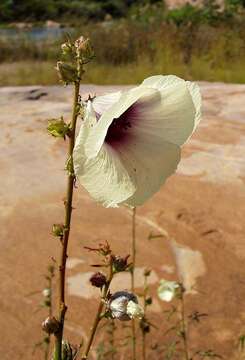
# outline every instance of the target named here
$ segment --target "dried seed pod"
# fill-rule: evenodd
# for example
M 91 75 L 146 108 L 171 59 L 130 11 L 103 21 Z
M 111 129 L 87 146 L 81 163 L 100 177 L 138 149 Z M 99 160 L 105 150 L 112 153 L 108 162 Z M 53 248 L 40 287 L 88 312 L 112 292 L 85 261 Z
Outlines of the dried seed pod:
M 54 334 L 58 332 L 59 330 L 60 324 L 58 320 L 54 317 L 48 317 L 43 321 L 42 326 L 42 330 L 49 334 Z
M 96 287 L 101 288 L 105 285 L 107 280 L 105 275 L 103 273 L 99 272 L 95 273 L 91 276 L 90 281 L 91 285 Z
M 112 259 L 113 271 L 116 272 L 121 272 L 127 270 L 128 266 L 128 261 L 129 255 L 125 256 L 127 257 L 115 256 L 113 254 Z

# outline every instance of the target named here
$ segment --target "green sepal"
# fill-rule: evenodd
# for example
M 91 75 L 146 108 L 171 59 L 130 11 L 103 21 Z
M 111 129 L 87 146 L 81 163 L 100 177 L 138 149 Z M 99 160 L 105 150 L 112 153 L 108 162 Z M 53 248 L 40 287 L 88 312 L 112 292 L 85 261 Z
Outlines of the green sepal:
M 48 125 L 47 129 L 49 133 L 50 134 L 55 137 L 60 138 L 66 138 L 66 136 L 70 136 L 70 129 L 69 124 L 65 123 L 63 117 L 59 118 L 61 119 L 52 119 L 48 121 Z

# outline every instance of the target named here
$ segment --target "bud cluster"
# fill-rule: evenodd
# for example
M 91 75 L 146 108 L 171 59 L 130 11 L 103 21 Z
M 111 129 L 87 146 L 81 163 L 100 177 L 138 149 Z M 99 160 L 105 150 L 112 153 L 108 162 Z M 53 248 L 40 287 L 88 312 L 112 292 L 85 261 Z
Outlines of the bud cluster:
M 56 68 L 58 72 L 60 78 L 62 82 L 66 85 L 76 83 L 80 81 L 82 76 L 84 72 L 83 66 L 92 60 L 94 56 L 94 53 L 89 39 L 86 39 L 82 36 L 74 42 L 68 41 L 61 45 L 62 55 L 63 60 L 57 62 Z
M 98 248 L 85 247 L 90 251 L 96 252 L 99 255 L 103 257 L 103 264 L 97 264 L 92 266 L 99 267 L 104 267 L 109 268 L 108 276 L 107 276 L 101 272 L 96 272 L 90 277 L 90 281 L 91 285 L 98 288 L 103 289 L 102 300 L 105 305 L 105 312 L 101 317 L 109 318 L 113 319 L 117 319 L 121 321 L 127 321 L 134 318 L 142 319 L 144 315 L 144 311 L 142 307 L 138 304 L 138 300 L 136 296 L 132 293 L 125 291 L 119 291 L 113 294 L 110 293 L 109 287 L 112 280 L 117 273 L 129 270 L 130 265 L 128 262 L 129 255 L 124 257 L 113 254 L 109 244 L 107 242 L 99 244 Z
M 92 60 L 94 57 L 94 52 L 89 38 L 86 39 L 82 36 L 75 41 L 76 54 L 78 58 L 83 63 L 81 64 L 85 64 Z

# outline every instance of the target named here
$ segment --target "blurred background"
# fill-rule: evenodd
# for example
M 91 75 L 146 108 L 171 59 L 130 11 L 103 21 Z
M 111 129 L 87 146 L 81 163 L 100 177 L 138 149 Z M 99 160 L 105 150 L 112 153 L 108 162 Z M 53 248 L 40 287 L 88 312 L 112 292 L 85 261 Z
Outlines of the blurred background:
M 58 56 L 60 43 L 64 40 L 67 33 L 75 36 L 83 34 L 90 37 L 95 49 L 96 57 L 94 66 L 89 69 L 84 79 L 84 83 L 111 84 L 130 84 L 138 82 L 147 76 L 158 73 L 172 73 L 189 79 L 241 83 L 245 83 L 245 0 L 206 0 L 202 1 L 194 0 L 188 3 L 184 0 L 67 0 L 0 0 L 0 85 L 45 85 L 57 83 L 57 77 L 54 67 Z

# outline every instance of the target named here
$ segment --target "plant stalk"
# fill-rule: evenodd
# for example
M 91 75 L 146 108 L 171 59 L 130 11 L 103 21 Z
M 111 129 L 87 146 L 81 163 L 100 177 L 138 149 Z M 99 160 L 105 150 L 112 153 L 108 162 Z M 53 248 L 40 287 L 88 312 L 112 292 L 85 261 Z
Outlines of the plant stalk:
M 53 288 L 53 276 L 54 276 L 52 271 L 50 271 L 50 274 L 48 280 L 48 289 L 50 289 L 50 298 L 49 313 L 49 317 L 51 318 L 53 314 L 53 298 L 52 294 Z M 52 335 L 48 334 L 48 341 L 46 345 L 44 359 L 47 360 L 49 359 L 50 349 L 50 344 L 51 336 Z
M 86 360 L 90 351 L 98 326 L 101 319 L 102 319 L 101 315 L 104 305 L 104 300 L 106 299 L 108 292 L 113 276 L 112 261 L 110 264 L 110 270 L 107 282 L 105 286 L 104 287 L 103 293 L 94 321 L 91 331 L 89 339 L 87 344 L 86 349 L 82 358 L 82 360 Z
M 67 192 L 65 202 L 65 215 L 64 228 L 62 240 L 62 245 L 61 256 L 59 266 L 59 317 L 60 327 L 59 331 L 56 335 L 55 349 L 55 353 L 54 360 L 62 360 L 62 344 L 64 324 L 67 307 L 65 303 L 65 282 L 66 268 L 67 252 L 70 230 L 71 219 L 72 213 L 72 209 L 73 191 L 75 178 L 73 165 L 73 161 L 72 157 L 75 141 L 76 121 L 77 123 L 78 112 L 79 96 L 80 80 L 75 83 L 74 90 L 73 107 L 72 116 L 71 127 L 69 139 L 68 161 L 70 161 L 69 167 L 69 171 L 67 185 Z
M 184 296 L 182 292 L 180 299 L 181 307 L 181 333 L 183 342 L 184 352 L 184 358 L 185 360 L 189 360 L 189 352 L 188 345 L 187 332 L 187 328 L 185 320 L 185 309 Z
M 132 254 L 132 258 L 131 277 L 131 289 L 132 293 L 135 293 L 135 274 L 136 254 L 136 207 L 134 207 L 132 213 L 132 245 L 131 243 L 132 248 L 131 250 Z M 132 340 L 132 360 L 136 360 L 136 329 L 135 318 L 131 320 Z
M 144 316 L 146 316 L 146 303 L 147 287 L 147 276 L 144 276 L 144 283 L 143 300 L 143 304 Z M 146 334 L 143 328 L 142 331 L 142 359 L 145 360 L 146 360 Z

